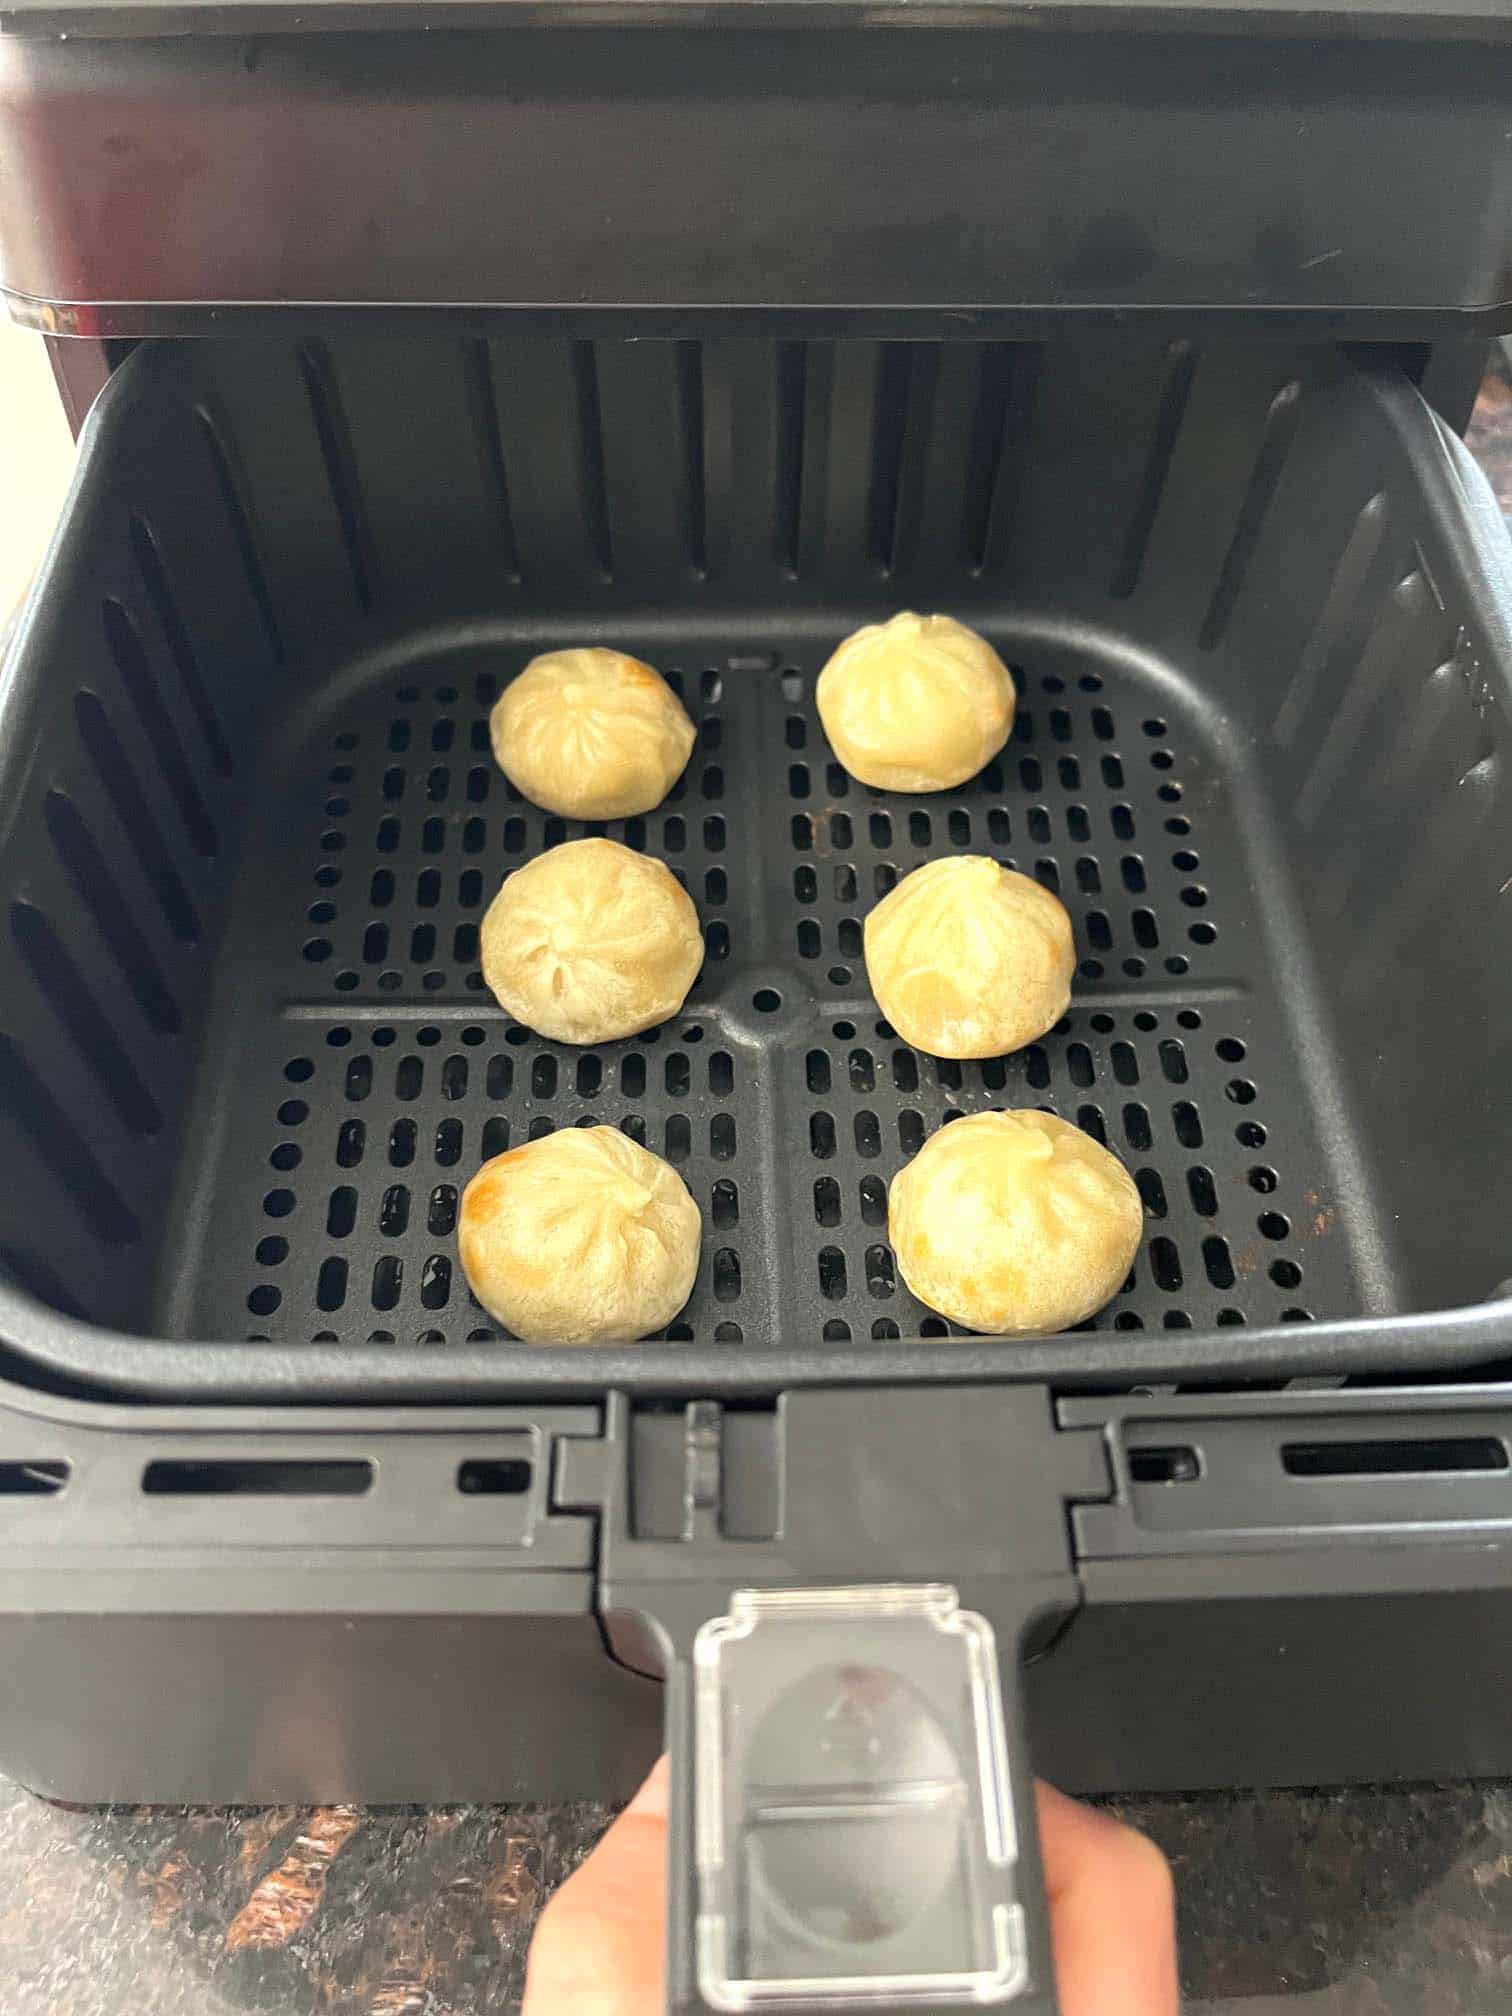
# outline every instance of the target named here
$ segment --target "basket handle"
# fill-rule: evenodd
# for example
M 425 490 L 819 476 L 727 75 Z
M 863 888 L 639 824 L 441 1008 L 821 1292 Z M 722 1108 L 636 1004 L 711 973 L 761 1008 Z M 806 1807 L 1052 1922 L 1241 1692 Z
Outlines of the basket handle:
M 1050 1933 L 1018 1679 L 1018 1646 L 1045 1609 L 1030 1583 L 1002 1582 L 967 1611 L 944 1585 L 734 1592 L 727 1615 L 707 1620 L 666 1671 L 666 1739 L 671 1758 L 667 1979 L 670 2016 L 769 2011 L 778 2016 L 870 2016 L 870 2012 L 1005 2008 L 1020 2016 L 1057 2016 Z

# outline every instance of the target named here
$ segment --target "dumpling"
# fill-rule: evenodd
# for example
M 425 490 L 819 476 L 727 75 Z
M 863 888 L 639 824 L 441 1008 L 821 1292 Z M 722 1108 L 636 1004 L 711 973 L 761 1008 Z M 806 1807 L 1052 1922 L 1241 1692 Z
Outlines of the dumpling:
M 559 844 L 527 863 L 507 879 L 485 915 L 479 936 L 484 979 L 507 1013 L 549 1039 L 574 1044 L 592 1044 L 637 1034 L 666 1020 L 680 1009 L 704 959 L 704 944 L 693 902 L 666 865 L 604 837 Z
M 848 637 L 828 660 L 816 685 L 816 704 L 827 737 L 844 767 L 862 783 L 881 789 L 912 793 L 948 790 L 974 776 L 1007 742 L 1014 718 L 1015 692 L 1010 673 L 988 641 L 948 615 L 902 612 L 883 624 L 864 627 Z
M 1031 1042 L 1054 1026 L 1068 1008 L 1076 954 L 1070 920 L 1062 904 L 1041 885 L 987 857 L 962 855 L 936 859 L 911 872 L 866 916 L 863 952 L 872 989 L 883 1014 L 905 1040 L 931 1055 L 960 1059 L 1001 1055 Z
M 458 1231 L 462 1266 L 476 1299 L 504 1326 L 527 1344 L 591 1344 L 635 1340 L 665 1326 L 687 1302 L 700 1260 L 701 1216 L 697 1205 L 674 1168 L 612 1127 L 566 1128 L 503 1153 L 484 1164 L 468 1184 L 461 1200 Z
M 532 802 L 564 817 L 608 821 L 645 813 L 660 804 L 685 766 L 695 741 L 695 726 L 659 672 L 635 658 L 610 648 L 582 647 L 550 652 L 533 658 L 505 690 L 491 713 L 490 729 L 495 758 L 509 780 Z
M 889 1236 L 902 1277 L 913 1294 L 930 1308 L 975 1331 L 1016 1336 L 1054 1332 L 1079 1324 L 1105 1306 L 1125 1281 L 1143 1233 L 1143 1210 L 1137 1186 L 1114 1156 L 1074 1125 L 1035 1110 L 970 1114 L 939 1129 L 892 1182 L 889 1194 Z

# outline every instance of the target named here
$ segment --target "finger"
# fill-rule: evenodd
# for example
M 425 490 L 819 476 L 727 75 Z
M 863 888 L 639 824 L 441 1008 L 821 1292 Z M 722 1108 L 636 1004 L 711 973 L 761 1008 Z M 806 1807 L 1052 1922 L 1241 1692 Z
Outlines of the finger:
M 669 1761 L 663 1756 L 632 1801 L 584 1863 L 553 1897 L 539 1921 L 531 1948 L 522 2016 L 663 2016 L 667 1817 L 669 1789 Z
M 1165 1856 L 1144 1835 L 1040 1782 L 1036 1790 L 1061 2016 L 1177 2016 L 1179 2005 L 1173 1886 Z

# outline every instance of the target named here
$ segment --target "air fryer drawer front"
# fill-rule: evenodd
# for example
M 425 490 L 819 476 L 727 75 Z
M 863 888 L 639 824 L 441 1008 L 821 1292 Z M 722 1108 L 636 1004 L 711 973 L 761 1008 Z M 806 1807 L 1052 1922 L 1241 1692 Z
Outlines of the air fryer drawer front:
M 948 1988 L 1039 2010 L 1048 1973 L 1029 1800 L 1032 1770 L 1079 1790 L 1229 1786 L 1500 1771 L 1512 1763 L 1497 1677 L 1512 1642 L 1512 1413 L 1500 1388 L 1054 1401 L 1042 1387 L 789 1393 L 765 1407 L 634 1405 L 299 1414 L 120 1411 L 15 1392 L 0 1413 L 0 1649 L 6 1664 L 0 1763 L 33 1788 L 64 1799 L 214 1802 L 620 1798 L 666 1741 L 674 1751 L 671 2003 L 679 2012 L 727 2007 L 729 1978 L 818 1953 L 829 1967 L 811 2006 L 949 2006 Z M 979 1814 L 986 1859 L 968 1889 L 898 1890 L 855 1838 L 906 1844 L 912 1868 L 963 1851 Z M 732 1966 L 711 1965 L 710 1896 L 734 1898 Z M 1002 1950 L 972 1945 L 973 1904 L 1003 1890 Z M 719 1839 L 749 1880 L 738 1892 L 710 1891 Z M 738 1792 L 719 1833 L 709 1799 Z
M 87 7 L 47 3 L 1 9 L 0 128 L 7 164 L 2 274 L 14 313 L 50 330 L 105 336 L 329 326 L 336 311 L 478 332 L 499 309 L 583 332 L 952 335 L 1042 334 L 1071 322 L 1150 317 L 1202 335 L 1242 332 L 1392 341 L 1512 325 L 1505 190 L 1512 28 L 1498 6 L 1262 9 L 1269 32 L 1224 32 L 1226 7 L 1085 22 L 1076 8 L 983 9 L 969 25 L 885 7 L 837 24 L 835 10 L 716 7 L 690 26 L 664 8 L 625 23 L 500 25 L 498 13 L 457 8 L 406 28 L 404 9 L 372 9 L 388 32 L 353 32 L 346 9 L 301 9 L 296 32 L 278 34 L 279 9 L 262 7 L 249 40 L 231 9 Z

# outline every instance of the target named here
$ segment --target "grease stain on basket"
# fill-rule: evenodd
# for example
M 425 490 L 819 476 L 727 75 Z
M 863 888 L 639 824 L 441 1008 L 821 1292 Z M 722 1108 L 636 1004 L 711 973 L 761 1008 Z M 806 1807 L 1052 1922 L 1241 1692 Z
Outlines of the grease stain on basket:
M 838 844 L 832 832 L 832 822 L 837 814 L 842 818 L 849 818 L 847 808 L 831 803 L 817 808 L 810 815 L 812 838 L 812 850 L 816 857 L 822 859 L 831 858 L 837 851 L 844 852 L 844 847 Z
M 1313 1235 L 1320 1238 L 1327 1236 L 1334 1230 L 1337 1222 L 1337 1213 L 1334 1207 L 1323 1204 L 1320 1194 L 1310 1189 L 1303 1194 L 1303 1203 L 1309 1215 L 1309 1228 Z

